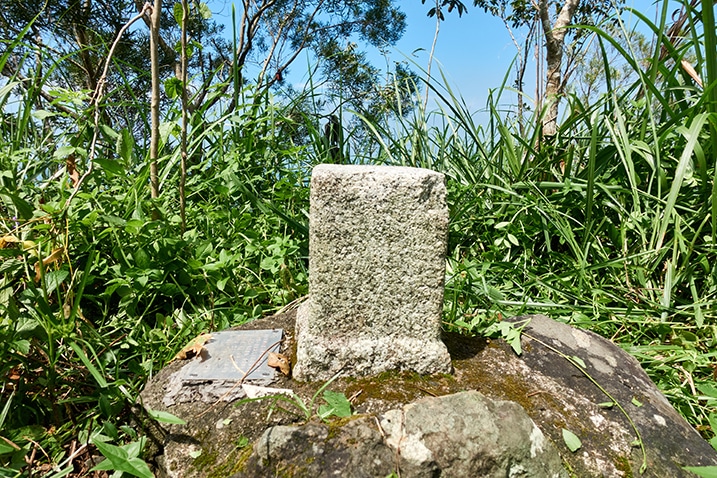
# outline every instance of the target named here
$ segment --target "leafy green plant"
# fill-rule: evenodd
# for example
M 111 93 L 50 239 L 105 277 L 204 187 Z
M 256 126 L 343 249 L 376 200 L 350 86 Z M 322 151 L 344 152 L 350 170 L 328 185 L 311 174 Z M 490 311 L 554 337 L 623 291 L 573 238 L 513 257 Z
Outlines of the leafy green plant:
M 152 478 L 154 475 L 149 468 L 145 461 L 140 458 L 141 452 L 143 448 L 146 438 L 142 437 L 139 441 L 120 446 L 116 446 L 102 441 L 95 441 L 94 444 L 106 459 L 91 469 L 91 471 L 115 471 L 114 476 L 120 477 L 124 474 L 142 478 Z
M 517 355 L 522 355 L 521 336 L 523 330 L 529 323 L 531 319 L 527 319 L 519 323 L 515 323 L 500 321 L 495 322 L 486 328 L 483 333 L 486 336 L 493 336 L 499 332 L 501 336 L 510 346 Z

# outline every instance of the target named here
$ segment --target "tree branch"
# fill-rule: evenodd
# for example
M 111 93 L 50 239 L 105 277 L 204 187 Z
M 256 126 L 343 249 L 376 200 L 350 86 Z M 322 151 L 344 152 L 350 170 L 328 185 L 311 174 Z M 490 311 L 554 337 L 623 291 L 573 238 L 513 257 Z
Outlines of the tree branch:
M 65 203 L 65 211 L 66 213 L 73 199 L 80 190 L 81 186 L 89 175 L 92 173 L 96 154 L 96 148 L 99 137 L 100 127 L 99 129 L 100 114 L 100 103 L 104 96 L 104 88 L 106 79 L 115 49 L 125 31 L 134 23 L 151 10 L 151 6 L 146 3 L 140 13 L 131 19 L 123 26 L 112 45 L 108 53 L 102 75 L 99 80 L 92 99 L 92 105 L 94 108 L 94 131 L 88 154 L 88 166 L 85 172 L 76 183 L 73 191 Z

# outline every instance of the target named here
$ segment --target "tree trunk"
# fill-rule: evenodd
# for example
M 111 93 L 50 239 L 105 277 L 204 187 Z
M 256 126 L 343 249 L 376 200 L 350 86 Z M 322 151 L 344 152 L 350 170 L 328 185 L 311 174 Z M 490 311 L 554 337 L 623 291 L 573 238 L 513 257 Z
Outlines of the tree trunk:
M 558 15 L 554 25 L 551 25 L 548 0 L 539 0 L 539 12 L 546 42 L 546 60 L 547 68 L 545 94 L 545 103 L 548 108 L 543 119 L 543 125 L 542 129 L 544 137 L 554 137 L 557 132 L 557 122 L 559 103 L 561 92 L 561 73 L 563 50 L 565 36 L 579 2 L 579 0 L 566 0 Z
M 156 199 L 159 195 L 158 172 L 157 164 L 159 145 L 159 97 L 160 93 L 159 62 L 159 54 L 158 50 L 160 21 L 161 15 L 161 0 L 155 0 L 151 16 L 150 33 L 150 55 L 152 83 L 150 109 L 151 109 L 151 130 L 149 159 L 150 163 L 150 179 L 151 197 Z

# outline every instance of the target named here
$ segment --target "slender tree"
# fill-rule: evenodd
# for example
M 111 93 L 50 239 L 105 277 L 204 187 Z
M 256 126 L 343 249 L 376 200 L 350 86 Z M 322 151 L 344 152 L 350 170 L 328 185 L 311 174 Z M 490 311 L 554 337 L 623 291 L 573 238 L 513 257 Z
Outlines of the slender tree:
M 544 87 L 542 95 L 536 95 L 536 106 L 546 104 L 542 125 L 544 137 L 553 137 L 557 130 L 557 120 L 560 100 L 572 70 L 565 66 L 573 62 L 564 59 L 565 53 L 578 54 L 580 48 L 576 46 L 585 36 L 583 30 L 569 28 L 574 25 L 596 25 L 608 17 L 615 7 L 619 7 L 624 1 L 596 0 L 473 0 L 474 6 L 502 19 L 511 32 L 514 42 L 513 30 L 524 29 L 530 34 L 537 24 L 544 37 L 545 78 L 537 80 L 543 81 Z M 443 9 L 449 12 L 454 10 L 461 14 L 467 9 L 460 0 L 439 0 L 438 5 L 429 11 L 428 15 L 436 15 Z M 522 87 L 522 72 L 518 71 L 518 88 Z M 573 43 L 572 48 L 566 48 L 566 38 L 571 38 Z M 525 65 L 519 61 L 519 69 Z

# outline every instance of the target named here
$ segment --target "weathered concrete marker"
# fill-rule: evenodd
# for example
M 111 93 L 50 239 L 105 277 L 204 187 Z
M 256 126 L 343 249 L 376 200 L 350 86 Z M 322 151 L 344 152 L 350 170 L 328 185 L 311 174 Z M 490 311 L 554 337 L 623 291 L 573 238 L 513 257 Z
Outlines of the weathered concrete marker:
M 429 170 L 403 167 L 327 165 L 316 166 L 312 174 L 310 199 L 309 298 L 299 309 L 297 315 L 297 360 L 293 373 L 299 380 L 327 380 L 340 370 L 343 375 L 363 376 L 390 370 L 411 370 L 423 374 L 451 372 L 450 356 L 440 337 L 440 323 L 443 302 L 448 215 L 444 175 Z

